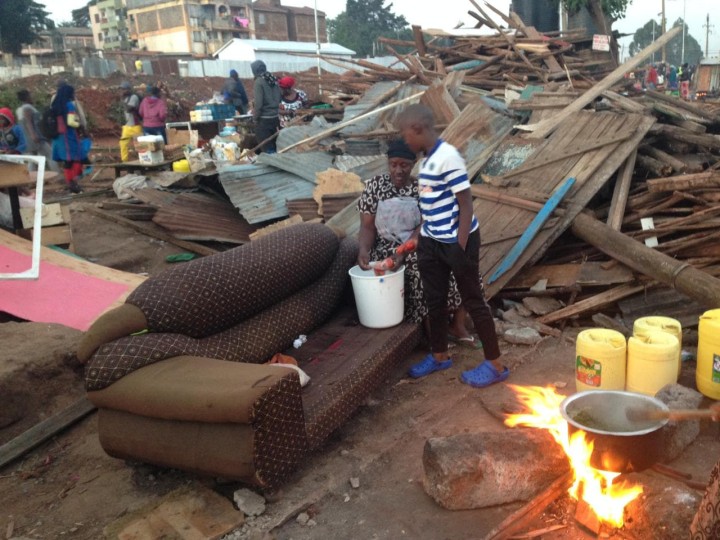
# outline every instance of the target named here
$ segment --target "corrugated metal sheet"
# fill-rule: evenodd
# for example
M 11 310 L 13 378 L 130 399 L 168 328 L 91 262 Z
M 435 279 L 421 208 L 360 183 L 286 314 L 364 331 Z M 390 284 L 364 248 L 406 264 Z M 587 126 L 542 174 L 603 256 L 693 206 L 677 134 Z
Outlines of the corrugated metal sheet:
M 353 105 L 346 106 L 344 111 L 343 122 L 347 121 L 366 112 L 382 95 L 388 92 L 393 88 L 402 83 L 395 81 L 383 81 L 375 84 L 369 89 L 365 93 L 359 101 Z M 364 133 L 374 130 L 386 122 L 392 123 L 399 110 L 391 109 L 379 115 L 374 115 L 359 121 L 341 130 L 340 135 L 352 135 Z M 403 87 L 387 102 L 382 104 L 383 105 L 406 98 L 426 88 L 425 86 L 411 84 Z
M 258 158 L 256 163 L 260 165 L 269 165 L 285 171 L 289 172 L 316 184 L 317 183 L 316 174 L 333 167 L 334 156 L 325 152 L 289 152 L 284 154 L 270 154 L 262 153 Z
M 247 223 L 229 203 L 216 197 L 197 193 L 187 193 L 178 196 L 169 204 L 161 206 L 153 218 L 153 222 L 171 231 L 177 238 L 196 241 L 218 241 L 239 244 L 249 242 L 249 236 L 256 228 Z
M 369 179 L 380 174 L 388 173 L 387 156 L 383 154 L 374 156 L 353 156 L 347 155 L 337 156 L 335 162 L 335 167 L 340 170 L 354 173 L 364 180 Z
M 311 122 L 305 125 L 288 127 L 281 130 L 276 141 L 278 151 L 283 149 L 315 135 L 329 128 L 329 123 L 321 116 L 315 116 Z M 320 141 L 323 144 L 329 144 L 334 140 L 340 140 L 335 137 L 329 137 Z
M 315 185 L 297 175 L 265 165 L 232 165 L 222 169 L 219 174 L 219 179 L 227 195 L 233 204 L 250 224 L 254 224 L 288 216 L 289 212 L 286 204 L 287 200 L 312 197 Z

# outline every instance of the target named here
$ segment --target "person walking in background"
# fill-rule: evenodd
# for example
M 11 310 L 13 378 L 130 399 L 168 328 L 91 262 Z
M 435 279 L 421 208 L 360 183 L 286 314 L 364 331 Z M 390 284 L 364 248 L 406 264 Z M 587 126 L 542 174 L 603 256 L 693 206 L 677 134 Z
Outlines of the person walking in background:
M 0 153 L 5 154 L 24 154 L 26 151 L 26 142 L 24 133 L 21 127 L 15 123 L 15 118 L 10 108 L 0 108 Z
M 295 88 L 296 80 L 290 76 L 280 78 L 278 82 L 282 95 L 282 99 L 280 105 L 280 125 L 283 129 L 295 116 L 297 111 L 308 107 L 308 99 L 307 94 L 303 91 Z
M 226 81 L 223 87 L 223 93 L 225 101 L 233 105 L 239 114 L 246 114 L 248 106 L 248 98 L 243 84 L 236 70 L 232 69 L 229 74 L 229 77 Z
M 255 132 L 258 144 L 262 144 L 260 151 L 273 154 L 276 150 L 275 139 L 267 140 L 276 135 L 280 127 L 279 118 L 279 110 L 281 99 L 281 91 L 275 76 L 267 71 L 266 64 L 259 59 L 251 63 L 251 69 L 255 78 L 254 85 L 254 99 L 253 118 L 256 124 Z
M 22 89 L 17 92 L 17 97 L 21 104 L 16 111 L 16 116 L 17 122 L 24 132 L 27 147 L 26 153 L 30 155 L 42 156 L 46 158 L 46 169 L 56 172 L 61 171 L 58 165 L 52 158 L 52 150 L 49 141 L 42 133 L 40 129 L 40 124 L 41 116 L 38 110 L 34 106 L 30 92 L 26 89 Z M 36 170 L 36 163 L 29 163 L 29 170 Z
M 651 90 L 655 90 L 658 84 L 658 74 L 657 70 L 654 65 L 651 64 L 647 71 L 645 80 L 645 84 L 646 88 Z
M 157 86 L 153 86 L 150 90 L 150 94 L 143 99 L 140 105 L 139 113 L 142 118 L 143 133 L 147 135 L 161 135 L 164 141 L 167 145 L 167 137 L 165 123 L 167 114 L 167 110 L 165 102 L 160 96 L 161 92 Z
M 135 61 L 134 63 L 135 69 L 136 74 L 138 75 L 143 74 L 144 70 L 143 64 L 142 60 L 138 57 Z
M 416 379 L 453 366 L 448 354 L 448 316 L 447 301 L 451 271 L 455 278 L 463 305 L 470 315 L 481 342 L 486 359 L 475 368 L 462 373 L 461 381 L 474 387 L 484 387 L 506 380 L 510 370 L 500 362 L 500 351 L 491 310 L 485 299 L 479 268 L 479 254 L 480 242 L 479 223 L 474 215 L 469 181 L 464 160 L 455 147 L 436 136 L 432 111 L 424 105 L 410 105 L 399 114 L 396 126 L 411 151 L 424 153 L 418 179 L 422 222 L 417 250 L 418 265 L 429 312 L 431 351 L 424 359 L 410 368 L 409 375 Z
M 52 112 L 57 122 L 57 129 L 58 135 L 53 139 L 52 148 L 53 159 L 62 163 L 65 179 L 69 189 L 73 193 L 79 193 L 83 191 L 77 181 L 83 175 L 82 163 L 87 160 L 87 151 L 83 143 L 81 135 L 86 131 L 86 121 L 81 108 L 76 101 L 74 88 L 68 84 L 61 84 L 58 89 L 51 103 Z
M 125 81 L 120 84 L 122 95 L 122 102 L 124 110 L 124 116 L 125 122 L 122 129 L 119 145 L 122 163 L 130 160 L 130 145 L 133 138 L 143 134 L 142 119 L 139 112 L 140 102 L 140 97 L 134 92 L 130 83 Z

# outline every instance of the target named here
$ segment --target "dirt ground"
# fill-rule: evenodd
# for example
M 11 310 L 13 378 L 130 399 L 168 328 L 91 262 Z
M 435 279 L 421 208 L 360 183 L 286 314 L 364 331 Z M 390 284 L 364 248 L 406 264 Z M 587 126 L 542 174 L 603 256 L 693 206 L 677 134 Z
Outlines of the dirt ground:
M 455 367 L 419 381 L 406 378 L 406 369 L 425 352 L 420 349 L 396 367 L 387 381 L 371 396 L 355 416 L 297 471 L 280 490 L 267 494 L 267 511 L 227 537 L 232 540 L 269 538 L 302 540 L 319 538 L 416 539 L 452 539 L 481 538 L 521 504 L 466 511 L 444 511 L 422 490 L 422 452 L 426 439 L 463 433 L 503 431 L 502 416 L 513 403 L 512 393 L 505 384 L 478 391 L 460 383 L 459 372 L 474 366 L 481 359 L 480 352 L 454 348 Z M 72 538 L 94 540 L 104 537 L 103 529 L 123 516 L 142 509 L 178 487 L 199 483 L 231 499 L 241 484 L 114 459 L 106 455 L 98 442 L 96 414 L 92 414 L 0 470 L 0 528 L 6 538 L 45 539 Z M 66 408 L 84 395 L 81 367 L 73 354 L 82 333 L 64 326 L 15 321 L 6 317 L 0 325 L 0 397 L 0 444 L 4 444 L 46 418 Z M 74 240 L 86 257 L 94 250 L 93 260 L 129 271 L 155 273 L 165 267 L 164 258 L 173 248 L 109 224 L 101 225 L 79 211 L 73 225 Z M 546 337 L 535 347 L 501 344 L 513 373 L 509 382 L 524 385 L 554 385 L 563 393 L 573 393 L 574 338 L 579 328 L 568 327 L 561 338 Z M 720 451 L 717 425 L 705 425 L 699 438 L 671 465 L 704 484 Z M 576 526 L 570 514 L 572 505 L 566 497 L 551 506 L 531 529 L 562 525 L 561 529 L 541 536 L 547 539 L 580 539 L 596 537 Z M 694 362 L 687 362 L 680 382 L 694 387 Z M 610 538 L 638 538 L 622 530 Z M 312 520 L 308 525 L 296 520 L 303 513 Z M 350 478 L 359 478 L 360 487 L 352 488 Z M 100 189 L 108 182 L 100 180 L 95 187 Z

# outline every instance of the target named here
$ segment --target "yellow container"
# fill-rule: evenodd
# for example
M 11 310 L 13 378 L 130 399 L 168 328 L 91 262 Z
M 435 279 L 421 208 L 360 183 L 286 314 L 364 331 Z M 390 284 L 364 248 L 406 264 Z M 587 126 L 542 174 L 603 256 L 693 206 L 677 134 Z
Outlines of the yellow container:
M 577 391 L 598 390 L 624 390 L 626 374 L 626 339 L 620 332 L 606 329 L 588 329 L 579 333 L 576 340 L 576 356 L 575 363 Z
M 634 392 L 654 396 L 664 385 L 677 383 L 677 359 L 679 347 L 679 341 L 675 336 L 657 329 L 641 335 L 630 337 L 628 342 L 626 391 Z
M 678 377 L 681 371 L 682 352 L 682 327 L 680 322 L 673 318 L 658 316 L 648 316 L 636 320 L 633 326 L 633 334 L 636 336 L 644 335 L 651 331 L 658 330 L 666 332 L 676 337 L 679 343 L 678 361 Z
M 697 352 L 696 384 L 699 391 L 706 396 L 715 400 L 720 400 L 720 308 L 705 312 L 700 318 L 699 327 L 699 340 Z
M 175 172 L 189 173 L 191 170 L 189 162 L 187 159 L 184 159 L 173 162 L 172 166 L 172 170 Z

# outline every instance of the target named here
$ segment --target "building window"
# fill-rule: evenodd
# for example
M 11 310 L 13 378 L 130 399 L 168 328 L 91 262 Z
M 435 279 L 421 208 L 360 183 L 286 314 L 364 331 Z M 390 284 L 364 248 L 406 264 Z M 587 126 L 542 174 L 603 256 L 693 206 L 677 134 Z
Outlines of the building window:
M 189 20 L 190 26 L 193 27 L 198 27 L 200 26 L 200 22 L 198 18 L 194 17 L 190 17 Z
M 204 41 L 203 37 L 203 33 L 198 31 L 193 31 L 193 41 L 202 43 Z
M 100 23 L 100 15 L 97 13 L 94 14 L 95 23 Z
M 102 42 L 103 40 L 103 33 L 99 33 L 98 36 L 98 41 Z
M 265 25 L 266 23 L 266 18 L 264 13 L 259 13 L 258 16 L 258 24 L 261 25 Z

